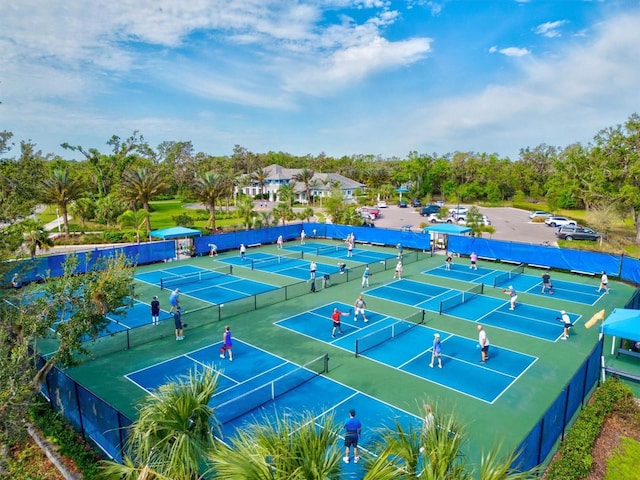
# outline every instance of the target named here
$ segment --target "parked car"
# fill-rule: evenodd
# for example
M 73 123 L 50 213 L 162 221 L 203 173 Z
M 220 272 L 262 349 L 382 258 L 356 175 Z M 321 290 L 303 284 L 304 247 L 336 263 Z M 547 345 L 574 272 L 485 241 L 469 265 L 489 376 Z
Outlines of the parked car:
M 545 211 L 534 211 L 529 214 L 529 218 L 531 219 L 540 218 L 545 218 L 545 219 L 553 215 L 550 215 L 552 214 Z
M 417 199 L 413 199 L 411 203 L 411 206 L 415 208 L 423 206 L 421 200 Z
M 377 206 L 379 208 L 387 208 L 388 206 L 386 202 L 387 201 L 378 201 Z
M 445 202 L 441 200 L 437 200 L 439 201 L 433 202 L 437 205 L 441 207 L 444 207 L 445 203 Z
M 558 228 L 556 232 L 556 236 L 558 239 L 569 240 L 587 240 L 596 241 L 600 239 L 602 235 L 589 228 L 580 226 L 570 225 L 565 225 Z
M 428 215 L 427 216 L 426 221 L 432 223 L 443 223 L 445 220 L 440 219 L 438 216 L 440 214 L 436 213 L 432 213 Z
M 377 218 L 372 214 L 367 212 L 362 212 L 361 210 L 360 214 L 362 219 L 365 220 L 369 220 L 373 221 Z
M 453 208 L 449 210 L 449 212 L 452 216 L 456 217 L 460 215 L 465 215 L 467 214 L 469 209 L 466 207 L 462 206 L 462 207 Z
M 422 207 L 420 213 L 423 216 L 427 216 L 433 213 L 437 214 L 438 213 L 439 213 L 441 208 L 439 206 L 435 205 L 427 205 L 429 206 Z
M 398 203 L 398 207 L 401 208 L 407 208 L 407 202 L 403 200 L 400 200 Z
M 380 209 L 376 207 L 363 207 L 359 209 L 360 214 L 361 213 L 369 213 L 373 215 L 375 219 L 376 218 L 381 215 L 380 214 Z
M 576 226 L 577 222 L 569 219 L 565 217 L 557 216 L 550 216 L 546 218 L 545 223 L 548 226 L 555 227 L 567 225 L 571 225 Z

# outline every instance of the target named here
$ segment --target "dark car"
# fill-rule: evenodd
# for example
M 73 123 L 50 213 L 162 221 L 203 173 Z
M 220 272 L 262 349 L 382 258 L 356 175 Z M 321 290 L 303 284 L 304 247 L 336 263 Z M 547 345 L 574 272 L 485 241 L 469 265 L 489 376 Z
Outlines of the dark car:
M 407 206 L 408 206 L 406 201 L 402 200 L 398 202 L 398 207 L 401 208 L 407 208 Z
M 419 213 L 423 216 L 429 216 L 430 214 L 435 213 L 435 214 L 439 213 L 441 208 L 437 205 L 434 204 L 423 207 Z
M 421 200 L 417 199 L 413 199 L 411 203 L 411 206 L 415 208 L 416 207 L 421 207 L 422 205 L 422 204 Z
M 601 238 L 601 234 L 591 229 L 590 228 L 572 225 L 565 225 L 558 228 L 556 232 L 556 237 L 559 239 L 571 241 L 572 240 L 587 240 L 596 241 Z

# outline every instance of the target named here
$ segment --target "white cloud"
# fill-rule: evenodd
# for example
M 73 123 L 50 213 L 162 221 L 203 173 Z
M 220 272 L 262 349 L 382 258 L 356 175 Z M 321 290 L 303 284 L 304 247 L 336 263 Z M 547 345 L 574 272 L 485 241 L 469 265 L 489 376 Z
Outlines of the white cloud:
M 640 98 L 637 87 L 640 83 L 640 71 L 637 67 L 637 60 L 640 56 L 640 14 L 627 14 L 612 18 L 598 25 L 590 42 L 579 45 L 574 44 L 556 52 L 553 58 L 530 59 L 521 64 L 521 80 L 510 83 L 490 85 L 478 93 L 434 102 L 416 109 L 417 114 L 398 128 L 402 141 L 428 151 L 440 149 L 448 152 L 452 145 L 459 145 L 459 149 L 494 152 L 508 152 L 515 158 L 519 148 L 546 143 L 552 145 L 566 146 L 576 141 L 587 142 L 602 128 L 624 122 L 629 115 L 640 108 Z M 424 131 L 429 132 L 428 139 L 424 135 Z
M 489 48 L 489 53 L 500 53 L 507 56 L 519 57 L 529 55 L 531 52 L 527 49 L 524 48 L 510 47 L 499 49 L 495 45 Z
M 539 25 L 532 30 L 536 34 L 551 38 L 560 37 L 561 35 L 560 28 L 568 22 L 565 20 L 558 21 L 552 22 L 547 22 Z

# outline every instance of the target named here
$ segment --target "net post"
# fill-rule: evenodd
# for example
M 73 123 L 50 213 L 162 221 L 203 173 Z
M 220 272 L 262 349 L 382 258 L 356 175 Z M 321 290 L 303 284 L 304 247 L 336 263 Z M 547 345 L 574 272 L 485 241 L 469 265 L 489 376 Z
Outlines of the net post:
M 233 265 L 231 264 L 229 264 L 229 274 L 233 275 L 231 274 L 233 274 Z
M 425 309 L 422 309 L 421 320 L 421 322 L 419 323 L 424 324 L 425 322 L 426 313 Z
M 480 292 L 478 293 L 483 294 L 484 294 L 484 284 L 485 283 L 481 282 Z
M 252 259 L 250 259 L 251 265 L 251 270 L 255 270 L 254 264 L 254 260 Z
M 161 277 L 160 282 L 160 289 L 163 290 L 164 290 L 164 281 Z
M 442 315 L 443 311 L 443 303 L 444 302 L 440 301 L 439 306 L 439 315 Z
M 326 375 L 329 371 L 329 355 L 327 352 L 324 356 L 324 372 Z
M 300 259 L 304 259 L 304 251 L 302 250 L 301 249 L 300 254 L 301 252 Z

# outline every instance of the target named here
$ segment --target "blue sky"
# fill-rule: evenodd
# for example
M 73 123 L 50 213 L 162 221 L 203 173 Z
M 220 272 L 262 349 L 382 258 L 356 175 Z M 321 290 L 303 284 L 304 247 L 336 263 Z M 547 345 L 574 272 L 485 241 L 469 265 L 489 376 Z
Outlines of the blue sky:
M 13 131 L 15 141 L 31 139 L 43 152 L 74 156 L 59 146 L 63 142 L 108 152 L 106 141 L 115 134 L 125 138 L 138 129 L 153 147 L 165 140 L 192 141 L 196 151 L 230 156 L 236 143 L 254 152 L 282 151 L 297 155 L 326 153 L 331 156 L 366 154 L 404 158 L 410 152 L 443 154 L 456 151 L 488 152 L 517 160 L 519 149 L 544 144 L 563 147 L 575 142 L 588 143 L 600 129 L 622 123 L 634 112 L 640 112 L 640 3 L 636 0 L 589 1 L 575 0 L 417 0 L 395 1 L 367 0 L 94 0 L 0 0 L 0 130 Z

